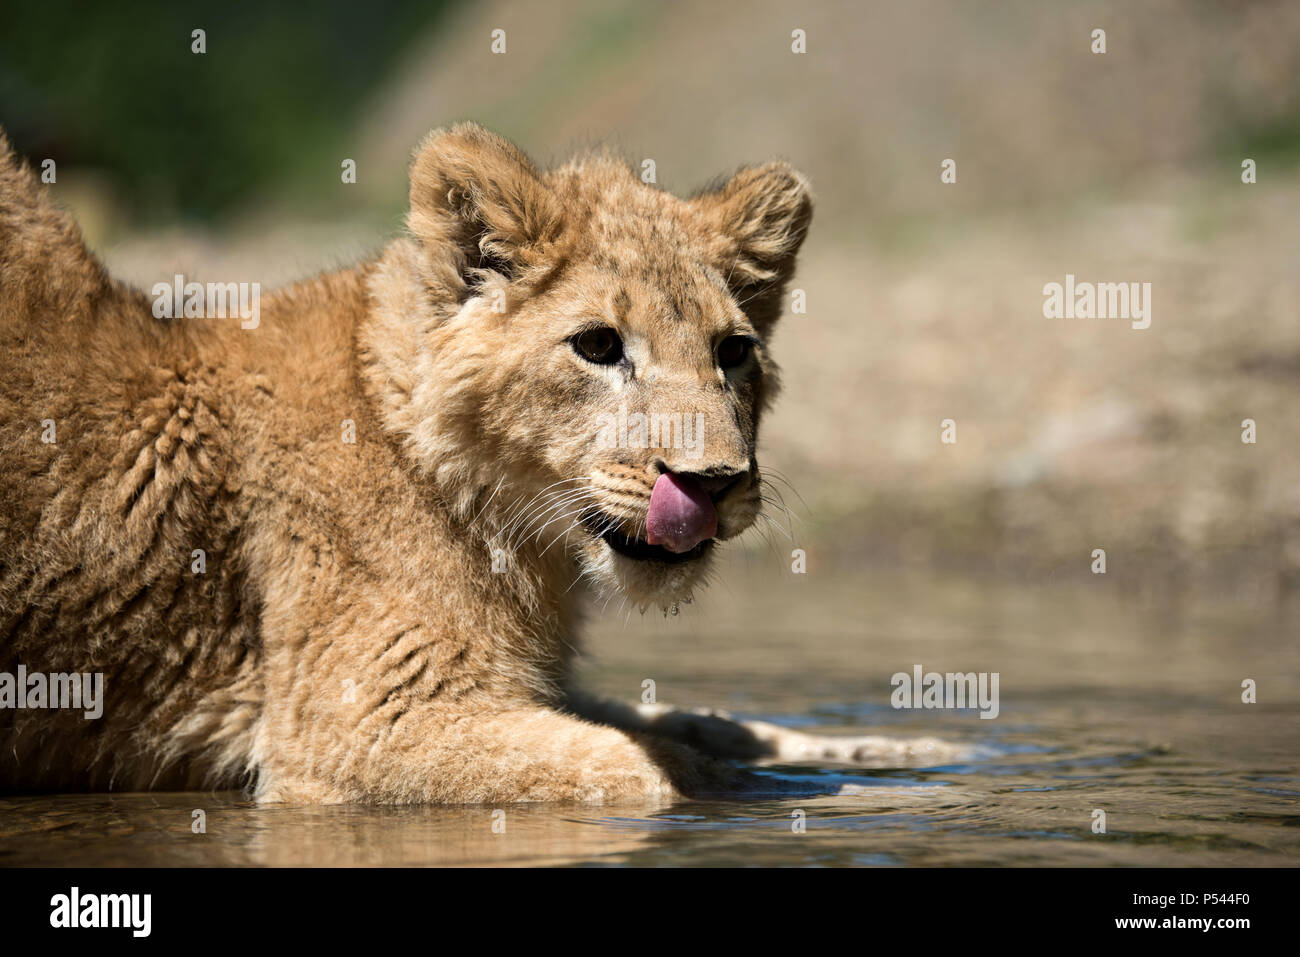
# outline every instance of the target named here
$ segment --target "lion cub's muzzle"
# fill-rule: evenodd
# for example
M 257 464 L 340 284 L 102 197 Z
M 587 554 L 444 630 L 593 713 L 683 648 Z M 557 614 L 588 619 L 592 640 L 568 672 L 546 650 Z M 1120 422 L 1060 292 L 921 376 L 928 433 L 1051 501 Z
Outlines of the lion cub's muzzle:
M 593 535 L 602 538 L 616 553 L 635 560 L 675 563 L 697 559 L 712 545 L 718 533 L 719 521 L 717 503 L 734 488 L 744 483 L 751 473 L 745 470 L 723 470 L 700 473 L 675 472 L 663 469 L 652 489 L 644 523 L 645 538 L 635 538 L 622 531 L 618 523 L 594 508 L 583 514 L 583 524 Z

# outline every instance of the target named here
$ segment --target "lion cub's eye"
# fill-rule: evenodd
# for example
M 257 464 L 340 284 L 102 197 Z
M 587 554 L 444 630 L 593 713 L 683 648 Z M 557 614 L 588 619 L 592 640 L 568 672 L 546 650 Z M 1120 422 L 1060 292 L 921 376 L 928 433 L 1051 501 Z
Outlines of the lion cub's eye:
M 723 369 L 733 368 L 743 363 L 750 355 L 752 348 L 752 341 L 746 336 L 735 335 L 724 338 L 717 348 L 717 358 L 718 366 Z
M 619 361 L 623 355 L 623 343 L 616 331 L 608 327 L 597 327 L 583 331 L 571 339 L 575 351 L 583 358 L 590 362 L 598 364 L 612 364 Z

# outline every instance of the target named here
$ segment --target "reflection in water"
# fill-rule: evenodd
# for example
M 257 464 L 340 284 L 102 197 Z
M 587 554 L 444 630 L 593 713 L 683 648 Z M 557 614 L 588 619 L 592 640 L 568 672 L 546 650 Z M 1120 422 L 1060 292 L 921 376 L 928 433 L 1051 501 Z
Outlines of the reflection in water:
M 970 758 L 940 767 L 878 769 L 774 765 L 760 771 L 827 792 L 819 796 L 692 802 L 670 806 L 511 806 L 496 820 L 492 808 L 256 807 L 235 793 L 0 797 L 0 865 L 476 865 L 1288 865 L 1300 860 L 1300 661 L 1293 616 L 1241 607 L 1182 608 L 1177 619 L 1093 591 L 979 589 L 931 581 L 862 585 L 845 576 L 795 581 L 731 574 L 732 584 L 673 620 L 604 618 L 584 669 L 587 688 L 608 695 L 636 700 L 647 677 L 665 702 L 724 707 L 737 714 L 826 732 L 938 735 L 968 746 Z M 972 712 L 892 710 L 889 677 L 918 663 L 939 670 L 1000 672 L 1001 715 L 986 722 Z M 1239 688 L 1245 677 L 1258 682 L 1259 703 L 1242 704 Z M 206 812 L 206 833 L 191 832 L 195 808 Z M 1093 832 L 1098 810 L 1105 813 L 1106 833 Z

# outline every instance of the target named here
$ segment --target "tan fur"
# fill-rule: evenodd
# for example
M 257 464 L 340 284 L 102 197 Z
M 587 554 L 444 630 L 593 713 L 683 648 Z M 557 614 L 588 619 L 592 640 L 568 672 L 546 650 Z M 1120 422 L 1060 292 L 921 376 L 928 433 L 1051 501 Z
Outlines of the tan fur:
M 100 721 L 61 711 L 0 711 L 0 785 L 11 788 L 133 788 L 250 782 L 260 800 L 408 802 L 617 799 L 736 788 L 744 782 L 727 767 L 678 745 L 577 718 L 563 695 L 577 630 L 575 578 L 644 606 L 687 600 L 706 574 L 710 555 L 676 565 L 623 558 L 575 519 L 591 505 L 636 535 L 660 468 L 741 476 L 719 504 L 719 539 L 737 536 L 757 518 L 760 480 L 754 455 L 760 411 L 776 387 L 767 344 L 812 208 L 803 178 L 780 162 L 744 170 L 720 187 L 685 201 L 643 184 L 616 158 L 595 154 L 543 173 L 510 144 L 472 124 L 430 134 L 412 163 L 409 231 L 374 260 L 266 296 L 256 330 L 231 319 L 154 319 L 149 296 L 111 280 L 0 136 L 0 517 L 0 671 L 104 672 L 106 705 Z M 598 448 L 595 422 L 623 405 L 631 411 L 702 412 L 707 426 L 700 458 L 686 460 L 681 449 Z M 591 366 L 566 340 L 595 319 L 622 330 L 632 367 Z M 757 336 L 752 361 L 727 373 L 717 367 L 713 348 L 731 332 Z M 191 572 L 192 550 L 207 552 L 206 574 Z M 43 420 L 55 420 L 57 442 L 41 442 Z M 355 444 L 343 442 L 343 421 L 355 422 Z

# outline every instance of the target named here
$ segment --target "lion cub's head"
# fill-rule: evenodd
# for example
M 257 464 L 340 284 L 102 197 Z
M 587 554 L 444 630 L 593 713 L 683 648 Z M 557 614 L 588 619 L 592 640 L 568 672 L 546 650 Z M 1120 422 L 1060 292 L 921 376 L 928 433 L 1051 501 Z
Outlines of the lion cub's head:
M 418 148 L 411 175 L 410 239 L 390 246 L 371 283 L 379 320 L 362 341 L 383 368 L 380 395 L 388 425 L 404 435 L 409 453 L 453 502 L 462 519 L 476 521 L 494 548 L 571 556 L 600 588 L 621 590 L 638 606 L 688 600 L 717 542 L 737 536 L 755 522 L 761 507 L 756 442 L 760 411 L 774 393 L 776 369 L 767 349 L 798 249 L 812 217 L 805 179 L 782 162 L 743 170 L 719 187 L 684 201 L 639 180 L 627 165 L 602 153 L 543 173 L 509 143 L 473 124 L 435 132 Z

